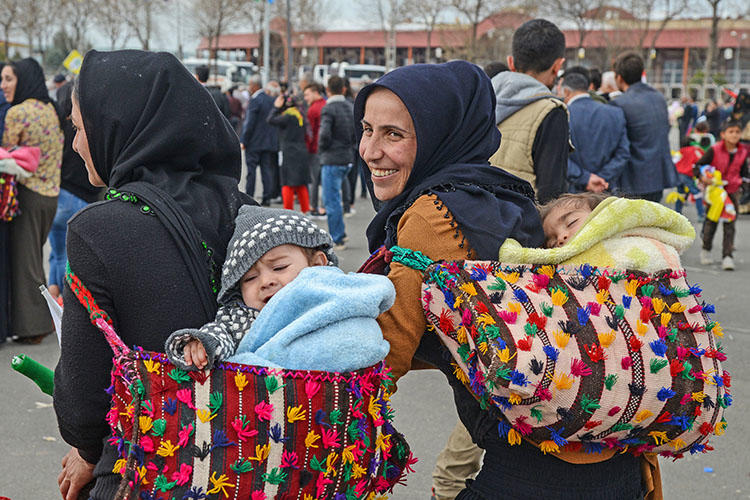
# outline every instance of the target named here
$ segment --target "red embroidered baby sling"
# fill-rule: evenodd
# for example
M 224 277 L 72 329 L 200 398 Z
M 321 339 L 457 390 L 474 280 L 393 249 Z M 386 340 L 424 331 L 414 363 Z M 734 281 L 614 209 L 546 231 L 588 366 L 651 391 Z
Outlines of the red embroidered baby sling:
M 287 370 L 220 362 L 209 372 L 185 372 L 171 364 L 165 354 L 127 347 L 116 333 L 106 312 L 98 307 L 90 292 L 68 268 L 66 280 L 95 325 L 102 331 L 114 353 L 111 392 L 113 404 L 106 418 L 113 432 L 109 443 L 117 448 L 121 458 L 114 467 L 123 477 L 116 499 L 202 499 L 241 498 L 255 500 L 276 499 L 372 499 L 400 483 L 414 461 L 407 443 L 391 424 L 393 413 L 389 403 L 391 376 L 383 363 L 350 373 Z
M 606 448 L 624 450 L 638 454 L 652 451 L 671 458 L 711 450 L 708 438 L 725 432 L 724 409 L 732 404 L 729 373 L 722 370 L 720 362 L 726 359 L 716 338 L 724 335 L 719 324 L 708 319 L 715 307 L 698 301 L 700 287 L 687 285 L 684 270 L 668 270 L 650 274 L 632 271 L 624 272 L 590 266 L 511 266 L 489 261 L 432 261 L 421 253 L 394 246 L 392 260 L 424 272 L 422 305 L 428 322 L 452 356 L 456 375 L 486 409 L 498 414 L 498 432 L 512 444 L 519 444 L 523 436 L 538 444 L 544 453 L 565 449 L 598 452 Z

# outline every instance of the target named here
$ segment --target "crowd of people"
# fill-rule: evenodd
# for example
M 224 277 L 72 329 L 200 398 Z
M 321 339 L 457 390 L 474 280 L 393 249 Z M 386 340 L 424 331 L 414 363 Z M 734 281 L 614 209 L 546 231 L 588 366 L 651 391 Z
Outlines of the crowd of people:
M 511 447 L 498 433 L 498 421 L 457 377 L 436 336 L 426 334 L 419 272 L 390 259 L 393 245 L 417 251 L 432 259 L 496 260 L 506 239 L 525 247 L 564 246 L 608 194 L 659 203 L 666 189 L 683 186 L 698 199 L 719 173 L 725 211 L 738 206 L 748 175 L 749 149 L 742 141 L 750 114 L 743 114 L 743 95 L 725 119 L 712 106 L 701 121 L 688 99 L 679 124 L 683 147 L 676 167 L 671 153 L 669 112 L 664 97 L 643 80 L 643 57 L 631 51 L 618 55 L 610 72 L 565 65 L 563 33 L 552 22 L 535 18 L 514 31 L 511 55 L 482 69 L 465 61 L 400 67 L 354 94 L 347 80 L 332 75 L 325 85 L 307 80 L 294 89 L 252 76 L 244 105 L 234 92 L 208 87 L 208 68 L 200 67 L 193 76 L 171 54 L 130 51 L 88 52 L 74 83 L 56 78 L 55 99 L 50 98 L 41 67 L 31 58 L 3 65 L 0 104 L 3 153 L 20 165 L 24 153 L 38 159 L 27 174 L 2 177 L 9 195 L 0 229 L 0 337 L 38 344 L 54 327 L 38 288 L 45 283 L 64 303 L 61 355 L 55 374 L 55 408 L 62 437 L 71 445 L 58 480 L 63 498 L 112 498 L 119 485 L 117 448 L 107 439 L 111 350 L 63 278 L 66 265 L 81 279 L 127 345 L 168 352 L 175 364 L 189 370 L 213 364 L 249 344 L 271 314 L 295 316 L 281 300 L 344 279 L 330 273 L 347 241 L 345 215 L 354 211 L 357 177 L 377 211 L 365 234 L 371 255 L 360 271 L 379 277 L 350 275 L 346 306 L 329 296 L 338 311 L 357 301 L 376 306 L 358 351 L 337 350 L 330 358 L 353 370 L 384 359 L 395 381 L 415 367 L 434 367 L 444 372 L 454 393 L 459 420 L 435 462 L 433 496 L 436 500 L 496 498 L 498 491 L 511 498 L 661 498 L 660 473 L 656 456 L 572 451 L 549 455 L 527 440 Z M 707 265 L 719 218 L 710 217 L 699 200 L 699 216 L 704 218 L 701 262 Z M 725 217 L 721 266 L 733 270 L 734 218 Z M 301 369 L 335 370 L 321 351 Z M 52 248 L 49 278 L 43 274 L 42 247 L 48 237 Z M 268 358 L 274 363 L 291 362 L 277 347 Z M 326 217 L 328 231 L 320 230 L 307 217 Z M 265 353 L 257 345 L 245 350 L 252 360 Z M 321 332 L 313 329 L 295 333 L 295 341 Z M 243 149 L 247 183 L 239 188 Z M 263 331 L 266 343 L 279 332 Z M 255 188 L 259 166 L 263 190 Z M 269 207 L 281 199 L 284 210 Z M 342 336 L 344 327 L 326 333 Z

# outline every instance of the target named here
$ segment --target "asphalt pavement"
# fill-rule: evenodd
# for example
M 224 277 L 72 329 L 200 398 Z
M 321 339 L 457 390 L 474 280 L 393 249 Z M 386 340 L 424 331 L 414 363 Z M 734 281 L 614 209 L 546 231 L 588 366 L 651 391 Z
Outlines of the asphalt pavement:
M 725 436 L 711 441 L 717 450 L 704 455 L 691 456 L 676 462 L 661 461 L 665 498 L 685 500 L 750 498 L 750 411 L 750 313 L 750 216 L 741 216 L 737 223 L 736 271 L 722 271 L 718 264 L 703 267 L 698 262 L 699 245 L 696 241 L 683 257 L 683 263 L 688 271 L 689 282 L 702 284 L 705 298 L 717 306 L 716 318 L 721 322 L 725 332 L 723 342 L 728 360 L 723 366 L 731 372 L 734 403 L 725 414 L 729 425 Z M 57 488 L 56 478 L 60 470 L 60 460 L 69 448 L 58 434 L 51 397 L 44 394 L 29 380 L 13 371 L 9 365 L 13 356 L 23 352 L 50 367 L 54 367 L 59 356 L 59 348 L 55 337 L 48 337 L 40 346 L 23 346 L 9 341 L 0 345 L 0 489 L 0 495 L 15 500 L 40 500 L 60 498 Z M 395 500 L 425 500 L 429 498 L 433 464 L 456 421 L 456 414 L 446 381 L 438 371 L 421 371 L 408 374 L 399 382 L 399 391 L 392 397 L 396 413 L 395 426 L 405 434 L 418 460 L 415 473 L 409 476 L 406 487 L 397 487 L 391 497 Z M 364 233 L 373 213 L 369 200 L 358 200 L 355 206 L 357 213 L 345 219 L 349 240 L 347 249 L 339 253 L 343 270 L 354 271 L 368 254 Z M 695 221 L 695 209 L 688 206 L 686 215 Z M 323 228 L 326 221 L 318 221 Z M 720 246 L 720 235 L 715 241 Z

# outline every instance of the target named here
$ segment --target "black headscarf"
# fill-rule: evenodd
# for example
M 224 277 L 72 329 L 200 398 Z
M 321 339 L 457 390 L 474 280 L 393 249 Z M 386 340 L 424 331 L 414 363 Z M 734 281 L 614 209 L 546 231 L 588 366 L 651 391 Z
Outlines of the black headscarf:
M 396 69 L 360 91 L 353 110 L 359 139 L 362 134 L 361 121 L 364 115 L 366 100 L 371 92 L 380 87 L 388 89 L 399 97 L 411 115 L 416 133 L 417 151 L 413 168 L 402 193 L 382 204 L 374 202 L 378 212 L 366 231 L 371 252 L 384 244 L 388 247 L 396 244 L 396 227 L 405 210 L 420 196 L 427 193 L 434 193 L 449 209 L 479 259 L 497 259 L 499 248 L 507 237 L 513 237 L 526 246 L 539 246 L 543 240 L 541 222 L 533 201 L 533 190 L 528 183 L 488 163 L 488 159 L 500 145 L 500 134 L 495 125 L 495 97 L 490 80 L 479 67 L 465 61 L 455 61 L 442 64 L 417 64 Z M 368 186 L 373 194 L 369 169 L 364 167 Z
M 134 182 L 151 185 L 168 194 L 189 217 L 206 243 L 213 251 L 218 263 L 223 262 L 227 244 L 232 234 L 234 218 L 240 205 L 250 200 L 237 190 L 241 167 L 240 147 L 237 136 L 206 90 L 173 55 L 132 50 L 109 52 L 91 51 L 85 56 L 81 69 L 76 96 L 78 100 L 94 166 L 98 174 L 109 187 L 117 189 Z
M 53 103 L 47 90 L 43 71 L 40 65 L 33 58 L 26 58 L 19 61 L 11 62 L 10 65 L 13 68 L 17 81 L 12 105 L 16 105 L 21 103 L 30 98 L 36 99 L 44 103 Z

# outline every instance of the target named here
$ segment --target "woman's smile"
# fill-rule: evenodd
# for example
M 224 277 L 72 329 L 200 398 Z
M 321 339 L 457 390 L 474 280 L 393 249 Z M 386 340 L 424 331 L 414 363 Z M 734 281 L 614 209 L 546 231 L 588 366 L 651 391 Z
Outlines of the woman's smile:
M 384 178 L 389 176 L 398 172 L 398 169 L 389 169 L 389 170 L 374 168 L 370 168 L 372 176 L 375 177 L 380 178 Z

